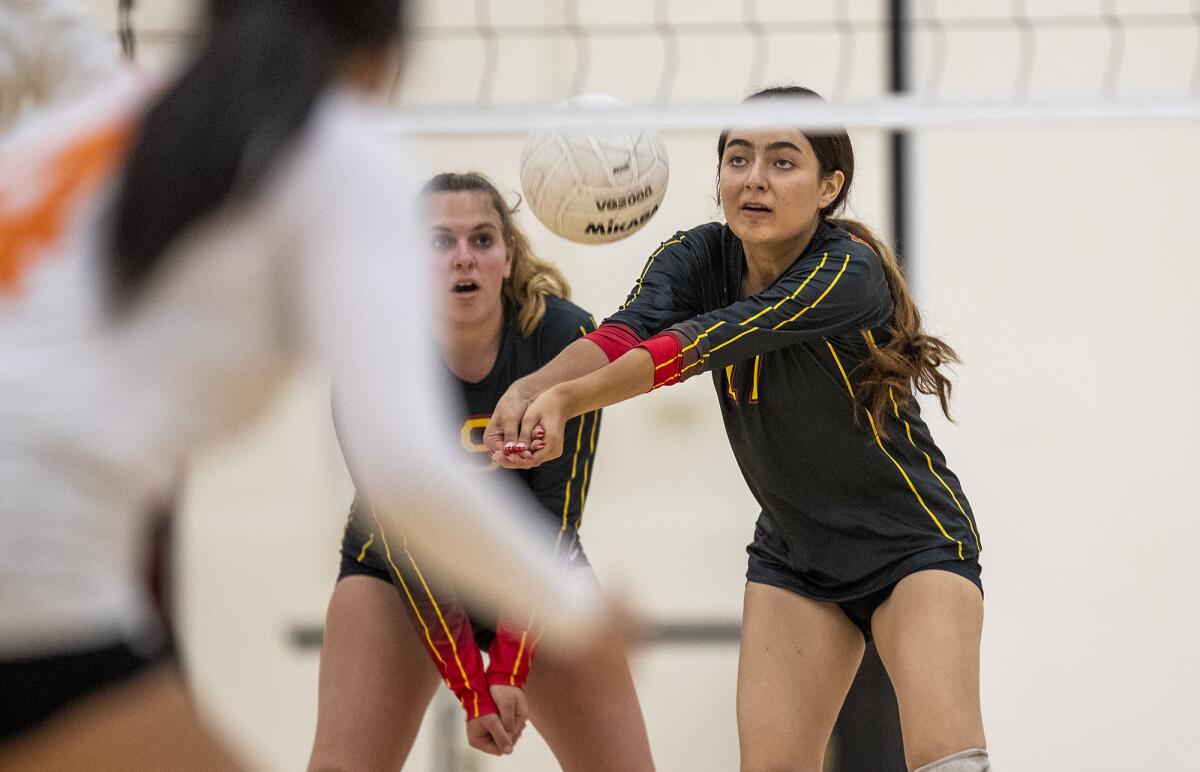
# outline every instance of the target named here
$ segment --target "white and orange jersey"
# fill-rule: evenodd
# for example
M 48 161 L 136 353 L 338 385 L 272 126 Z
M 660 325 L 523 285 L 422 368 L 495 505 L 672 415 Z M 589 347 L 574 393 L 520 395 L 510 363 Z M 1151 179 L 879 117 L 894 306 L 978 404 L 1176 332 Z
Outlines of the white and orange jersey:
M 595 620 L 598 598 L 584 578 L 555 567 L 530 503 L 491 480 L 460 468 L 452 433 L 434 350 L 426 259 L 411 215 L 417 192 L 398 158 L 397 143 L 380 136 L 378 108 L 347 92 L 327 97 L 269 179 L 251 199 L 225 209 L 182 235 L 169 250 L 140 300 L 127 313 L 114 317 L 106 300 L 106 216 L 143 101 L 139 95 L 114 92 L 28 120 L 0 149 L 0 657 L 134 640 L 146 631 L 147 613 L 140 582 L 144 515 L 167 490 L 188 451 L 236 425 L 261 406 L 297 362 L 310 356 L 329 365 L 339 379 L 339 423 L 356 481 L 371 493 L 381 512 L 466 594 L 487 605 L 546 610 L 547 634 L 584 637 Z M 422 452 L 412 453 L 412 437 L 422 438 Z

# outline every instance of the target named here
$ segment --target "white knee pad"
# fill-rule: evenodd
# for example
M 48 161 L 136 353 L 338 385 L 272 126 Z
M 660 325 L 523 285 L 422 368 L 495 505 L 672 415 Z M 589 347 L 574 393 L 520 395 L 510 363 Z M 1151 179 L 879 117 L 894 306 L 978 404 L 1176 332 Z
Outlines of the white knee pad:
M 987 750 L 977 748 L 961 751 L 918 768 L 913 772 L 987 772 L 992 769 L 988 757 Z

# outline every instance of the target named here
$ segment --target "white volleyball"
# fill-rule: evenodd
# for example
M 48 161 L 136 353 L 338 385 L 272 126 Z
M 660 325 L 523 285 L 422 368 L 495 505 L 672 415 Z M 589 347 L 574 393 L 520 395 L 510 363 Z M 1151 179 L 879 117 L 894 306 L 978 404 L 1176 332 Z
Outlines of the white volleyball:
M 520 179 L 525 198 L 537 218 L 553 232 L 571 241 L 594 244 L 612 242 L 630 235 L 640 229 L 657 211 L 664 197 L 669 177 L 668 155 L 660 133 L 650 129 L 621 129 L 539 132 L 528 138 L 520 158 Z M 567 100 L 562 106 L 607 106 L 622 103 L 614 98 L 601 95 L 587 95 Z

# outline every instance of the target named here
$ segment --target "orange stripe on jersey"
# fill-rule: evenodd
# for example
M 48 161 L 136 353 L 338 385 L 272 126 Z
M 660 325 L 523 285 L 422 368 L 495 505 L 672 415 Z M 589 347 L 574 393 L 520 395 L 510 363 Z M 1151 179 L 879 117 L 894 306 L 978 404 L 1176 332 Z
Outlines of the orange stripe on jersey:
M 11 209 L 12 203 L 0 195 L 0 295 L 16 295 L 21 292 L 21 278 L 46 248 L 62 236 L 70 216 L 75 212 L 77 199 L 94 182 L 113 167 L 127 146 L 132 133 L 132 126 L 124 122 L 105 126 L 73 141 L 52 158 L 47 168 L 39 173 L 47 179 L 45 192 L 32 204 L 19 210 Z

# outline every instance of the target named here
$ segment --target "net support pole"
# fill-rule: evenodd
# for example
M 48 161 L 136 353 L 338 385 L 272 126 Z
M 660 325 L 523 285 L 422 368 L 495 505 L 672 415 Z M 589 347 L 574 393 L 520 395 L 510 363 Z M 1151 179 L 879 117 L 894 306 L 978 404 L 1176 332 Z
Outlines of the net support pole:
M 914 281 L 914 259 L 915 253 L 912 235 L 912 138 L 909 129 L 896 129 L 888 132 L 890 160 L 890 216 L 893 234 L 893 242 L 901 257 L 910 283 Z M 910 88 L 911 36 L 910 0 L 888 0 L 889 38 L 889 72 L 888 93 L 896 97 L 906 96 Z

